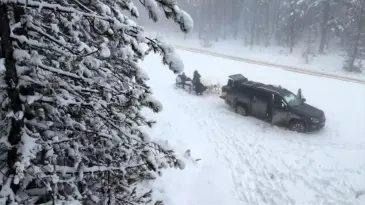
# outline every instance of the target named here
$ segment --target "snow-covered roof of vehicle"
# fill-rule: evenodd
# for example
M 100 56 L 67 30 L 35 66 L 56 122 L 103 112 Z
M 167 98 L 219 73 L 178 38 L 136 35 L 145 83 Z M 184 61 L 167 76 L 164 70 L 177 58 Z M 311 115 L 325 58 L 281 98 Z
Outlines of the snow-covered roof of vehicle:
M 229 78 L 242 85 L 248 86 L 253 88 L 258 89 L 264 90 L 281 95 L 285 95 L 292 92 L 288 90 L 279 86 L 274 86 L 274 85 L 259 83 L 261 82 L 250 81 L 245 77 L 241 74 L 237 74 L 233 75 L 230 75 Z
M 247 86 L 249 86 L 255 88 L 259 86 L 264 85 L 264 84 L 258 82 L 252 81 L 248 81 L 241 83 Z
M 261 89 L 276 93 L 280 95 L 285 95 L 292 92 L 290 92 L 290 91 L 284 88 L 278 86 L 270 85 L 261 84 L 261 85 L 255 88 L 260 89 Z
M 239 81 L 244 82 L 249 80 L 241 74 L 236 74 L 228 76 L 229 78 L 235 81 Z

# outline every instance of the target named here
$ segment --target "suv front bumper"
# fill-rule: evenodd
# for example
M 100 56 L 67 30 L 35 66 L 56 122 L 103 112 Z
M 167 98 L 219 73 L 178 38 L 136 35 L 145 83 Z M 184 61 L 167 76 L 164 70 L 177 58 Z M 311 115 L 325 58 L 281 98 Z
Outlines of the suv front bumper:
M 307 132 L 317 131 L 318 130 L 322 129 L 325 125 L 325 121 L 322 121 L 318 123 L 313 123 L 311 122 L 307 124 Z

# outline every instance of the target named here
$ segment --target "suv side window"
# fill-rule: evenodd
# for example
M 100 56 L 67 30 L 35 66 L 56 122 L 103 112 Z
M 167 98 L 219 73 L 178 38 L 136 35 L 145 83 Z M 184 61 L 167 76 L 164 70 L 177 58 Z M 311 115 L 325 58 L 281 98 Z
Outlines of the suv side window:
M 286 104 L 282 97 L 280 95 L 274 94 L 274 96 L 273 103 L 275 107 L 280 108 L 284 108 L 282 109 L 286 108 L 287 105 Z
M 257 100 L 264 101 L 268 101 L 270 98 L 270 93 L 267 92 L 263 90 L 257 89 L 255 89 L 253 94 L 253 98 L 256 98 Z
M 240 85 L 239 92 L 240 92 L 250 96 L 253 94 L 253 89 L 250 87 L 243 85 L 241 87 Z
M 242 86 L 238 83 L 235 83 L 231 82 L 235 85 L 233 85 L 233 89 L 235 92 L 239 92 L 240 91 Z

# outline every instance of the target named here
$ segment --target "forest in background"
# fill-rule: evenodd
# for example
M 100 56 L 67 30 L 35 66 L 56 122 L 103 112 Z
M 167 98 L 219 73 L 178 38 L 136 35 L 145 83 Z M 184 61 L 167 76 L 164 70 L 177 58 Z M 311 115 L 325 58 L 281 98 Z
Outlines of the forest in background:
M 194 20 L 195 29 L 191 35 L 197 36 L 202 40 L 208 40 L 214 42 L 230 39 L 243 40 L 243 45 L 252 48 L 259 47 L 279 46 L 287 49 L 290 54 L 298 47 L 305 48 L 302 55 L 307 59 L 313 56 L 320 55 L 324 55 L 332 51 L 340 51 L 344 56 L 343 68 L 348 71 L 355 72 L 361 72 L 365 67 L 364 63 L 365 55 L 365 0 L 224 0 L 178 0 L 180 6 L 190 14 Z M 167 33 L 175 31 L 170 28 L 179 29 L 171 25 L 167 21 L 162 21 L 157 24 L 151 25 L 144 25 L 143 19 L 148 19 L 146 15 L 146 18 L 142 18 L 142 24 L 147 28 Z M 166 29 L 168 26 L 170 30 Z

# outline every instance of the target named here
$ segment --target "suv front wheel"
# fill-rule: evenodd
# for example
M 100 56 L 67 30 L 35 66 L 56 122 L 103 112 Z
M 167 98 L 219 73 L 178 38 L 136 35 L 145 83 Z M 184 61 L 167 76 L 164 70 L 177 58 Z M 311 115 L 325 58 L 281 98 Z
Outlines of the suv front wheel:
M 306 131 L 306 127 L 304 123 L 300 121 L 294 121 L 289 124 L 289 128 L 292 132 L 293 131 L 300 133 L 305 133 Z
M 246 106 L 241 104 L 237 104 L 235 108 L 235 112 L 243 116 L 247 116 L 248 114 L 248 110 Z

